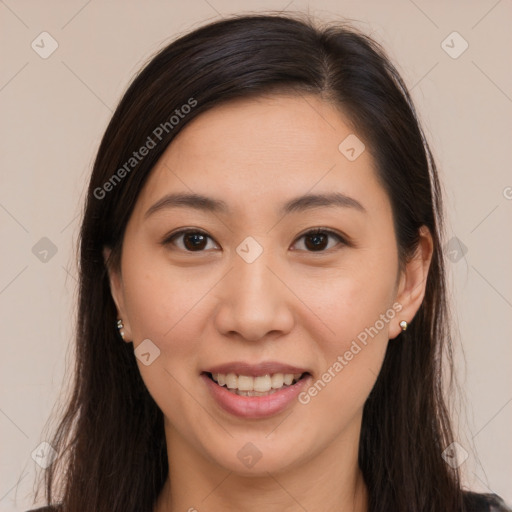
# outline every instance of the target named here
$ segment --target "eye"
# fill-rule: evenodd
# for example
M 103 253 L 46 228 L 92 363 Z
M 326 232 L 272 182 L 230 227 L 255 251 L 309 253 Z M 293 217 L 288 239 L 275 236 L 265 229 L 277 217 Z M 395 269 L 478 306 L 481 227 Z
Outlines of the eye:
M 305 239 L 304 246 L 308 252 L 326 252 L 325 249 L 331 249 L 333 246 L 328 247 L 329 243 L 329 238 L 334 238 L 338 240 L 338 242 L 344 245 L 348 245 L 343 237 L 335 232 L 328 229 L 321 228 L 317 228 L 309 231 L 301 236 L 298 240 Z
M 213 240 L 209 235 L 202 231 L 197 229 L 187 229 L 176 232 L 161 242 L 164 246 L 170 244 L 176 245 L 178 248 L 187 252 L 202 252 L 213 247 L 208 247 L 208 240 Z M 338 244 L 349 245 L 343 237 L 332 230 L 321 228 L 316 228 L 303 234 L 298 240 L 305 240 L 304 244 L 305 249 L 301 248 L 298 250 L 305 250 L 308 252 L 326 252 L 326 249 L 330 249 L 337 244 L 329 244 L 329 238 L 338 240 Z M 213 248 L 219 248 L 216 244 Z
M 178 246 L 178 248 L 189 252 L 203 252 L 207 247 L 207 241 L 208 239 L 212 240 L 211 237 L 204 232 L 196 229 L 189 229 L 187 230 L 183 230 L 173 234 L 162 242 L 163 245 L 173 244 Z M 182 240 L 181 244 L 174 242 L 177 240 Z

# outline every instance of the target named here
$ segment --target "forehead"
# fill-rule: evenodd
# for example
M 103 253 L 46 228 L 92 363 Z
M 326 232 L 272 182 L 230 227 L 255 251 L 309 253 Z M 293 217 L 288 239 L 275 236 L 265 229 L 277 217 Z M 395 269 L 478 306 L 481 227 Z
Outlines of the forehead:
M 373 160 L 367 147 L 355 160 L 350 161 L 340 148 L 340 143 L 356 135 L 348 120 L 338 108 L 314 95 L 294 95 L 281 94 L 231 101 L 204 112 L 183 128 L 166 150 L 153 170 L 139 198 L 138 206 L 146 209 L 165 193 L 175 191 L 201 194 L 225 199 L 233 208 L 246 209 L 250 205 L 264 206 L 283 202 L 286 198 L 311 193 L 339 192 L 382 207 L 387 198 L 376 177 Z

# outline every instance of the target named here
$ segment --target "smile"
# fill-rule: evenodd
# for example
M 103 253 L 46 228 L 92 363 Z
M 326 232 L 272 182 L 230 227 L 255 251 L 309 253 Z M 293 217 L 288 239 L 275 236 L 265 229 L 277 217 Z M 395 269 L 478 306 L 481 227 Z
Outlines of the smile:
M 225 387 L 230 391 L 241 396 L 265 396 L 274 393 L 283 388 L 294 384 L 299 381 L 303 374 L 299 373 L 291 374 L 276 373 L 271 375 L 269 374 L 253 377 L 254 376 L 238 375 L 231 373 L 226 374 L 218 373 L 208 375 L 220 386 Z
M 310 373 L 282 373 L 268 374 L 256 376 L 238 375 L 234 373 L 213 373 L 203 372 L 201 376 L 209 390 L 215 402 L 225 411 L 236 416 L 248 419 L 262 418 L 275 415 L 288 408 L 296 399 L 300 392 L 304 389 L 311 378 Z

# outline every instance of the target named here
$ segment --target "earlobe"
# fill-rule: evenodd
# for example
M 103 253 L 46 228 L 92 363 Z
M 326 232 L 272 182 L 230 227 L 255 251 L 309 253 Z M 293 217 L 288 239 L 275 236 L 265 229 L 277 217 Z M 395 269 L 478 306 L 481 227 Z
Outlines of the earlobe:
M 400 278 L 396 300 L 403 307 L 396 319 L 396 326 L 389 330 L 390 339 L 394 339 L 404 330 L 403 326 L 406 326 L 412 322 L 423 300 L 425 293 L 428 274 L 433 253 L 433 242 L 431 234 L 429 230 L 426 226 L 422 226 L 419 231 L 419 240 L 417 248 L 412 258 L 407 262 Z M 406 325 L 401 323 L 406 321 Z
M 118 318 L 116 325 L 112 327 L 117 329 L 122 339 L 128 342 L 131 338 L 131 331 L 125 309 L 124 300 L 124 291 L 121 274 L 117 269 L 113 269 L 109 263 L 109 259 L 111 252 L 111 248 L 105 247 L 103 250 L 103 254 L 104 262 L 108 272 L 111 295 L 116 306 Z

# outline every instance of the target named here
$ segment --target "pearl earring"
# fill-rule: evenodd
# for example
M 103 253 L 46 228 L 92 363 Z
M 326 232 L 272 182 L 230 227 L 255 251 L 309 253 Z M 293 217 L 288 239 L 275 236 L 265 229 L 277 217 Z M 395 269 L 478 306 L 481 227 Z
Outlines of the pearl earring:
M 117 327 L 119 331 L 119 333 L 122 339 L 124 340 L 125 333 L 123 329 L 124 329 L 124 325 L 123 324 L 122 319 L 118 319 L 117 322 Z
M 401 331 L 406 331 L 408 326 L 408 323 L 404 320 L 399 323 L 400 327 L 403 330 Z

